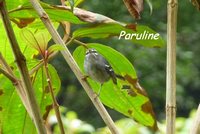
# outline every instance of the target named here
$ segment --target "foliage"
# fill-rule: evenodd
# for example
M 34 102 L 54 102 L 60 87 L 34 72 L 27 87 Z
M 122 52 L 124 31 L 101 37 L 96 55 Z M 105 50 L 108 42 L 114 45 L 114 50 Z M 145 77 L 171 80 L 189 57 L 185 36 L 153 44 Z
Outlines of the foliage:
M 0 98 L 0 105 L 1 109 L 0 114 L 0 122 L 3 124 L 0 124 L 3 133 L 25 133 L 29 132 L 32 133 L 36 133 L 35 128 L 32 121 L 28 115 L 12 83 L 1 74 L 0 77 L 0 87 L 1 91 Z M 41 67 L 33 73 L 30 77 L 31 77 L 33 86 L 35 90 L 36 97 L 40 107 L 43 117 L 45 121 L 47 117 L 49 112 L 52 107 L 52 101 L 50 93 L 48 87 L 47 83 L 47 79 L 45 76 L 44 69 L 45 68 Z M 17 27 L 13 25 L 14 30 L 17 36 L 16 37 L 20 44 L 21 42 L 20 46 L 24 54 L 27 58 L 26 59 L 30 70 L 36 66 L 40 61 L 38 59 L 34 58 L 37 53 L 38 53 L 35 49 L 34 47 L 30 47 L 31 45 L 24 42 L 26 40 L 22 40 L 21 37 L 22 30 Z M 1 40 L 4 45 L 0 47 L 1 53 L 12 67 L 13 70 L 15 74 L 19 77 L 19 73 L 14 63 L 14 57 L 12 56 L 12 52 L 10 47 L 9 46 L 7 39 L 5 36 L 5 32 L 0 33 L 4 40 Z M 57 72 L 53 66 L 49 65 L 49 70 L 51 78 L 53 81 L 52 83 L 55 94 L 59 91 L 60 87 L 61 86 L 59 77 L 57 73 Z M 41 37 L 48 38 L 48 34 L 47 34 L 43 36 L 35 36 L 35 37 L 38 41 L 40 38 L 40 42 L 34 42 L 33 45 L 39 45 L 43 46 L 47 45 L 45 41 L 46 40 L 41 40 Z M 30 36 L 26 35 L 27 38 L 30 39 Z M 51 51 L 55 51 L 55 49 L 51 49 Z M 41 45 L 41 43 L 45 43 Z M 47 39 L 48 40 L 51 38 Z
M 27 113 L 20 99 L 17 94 L 15 89 L 11 82 L 3 76 L 1 74 L 0 81 L 0 87 L 1 91 L 0 104 L 1 108 L 0 117 L 2 124 L 1 128 L 5 134 L 8 133 L 25 133 L 29 132 L 32 133 L 36 133 L 35 130 L 33 123 Z M 51 98 L 50 94 L 48 90 L 47 84 L 43 69 L 41 67 L 41 69 L 37 71 L 37 73 L 32 76 L 33 80 L 33 84 L 35 91 L 37 95 L 37 100 L 39 103 L 42 114 L 44 119 L 47 118 L 48 113 L 51 108 L 52 101 Z M 59 78 L 55 69 L 51 66 L 49 66 L 49 71 L 50 69 L 52 79 L 54 80 L 53 85 L 55 94 L 56 92 L 57 94 L 59 87 L 60 89 L 60 83 Z
M 87 1 L 82 5 L 83 0 L 74 0 L 74 6 L 80 5 L 85 9 L 103 14 L 117 20 L 117 23 L 97 24 L 95 21 L 92 25 L 79 19 L 79 17 L 74 15 L 69 9 L 65 9 L 43 3 L 41 3 L 53 22 L 68 21 L 77 25 L 72 25 L 73 37 L 81 40 L 85 42 L 98 42 L 102 44 L 106 44 L 124 54 L 131 63 L 134 63 L 134 67 L 137 71 L 131 74 L 135 78 L 139 79 L 140 83 L 146 90 L 149 95 L 150 99 L 145 96 L 141 96 L 145 98 L 135 102 L 141 102 L 139 108 L 146 101 L 152 100 L 153 107 L 155 108 L 156 114 L 159 120 L 163 119 L 164 115 L 165 99 L 165 48 L 158 49 L 142 47 L 138 45 L 136 46 L 131 44 L 140 44 L 149 47 L 158 47 L 163 46 L 164 42 L 160 37 L 158 41 L 141 41 L 131 40 L 131 42 L 123 40 L 119 40 L 115 38 L 119 33 L 120 30 L 126 30 L 135 33 L 135 29 L 144 30 L 155 32 L 153 29 L 162 34 L 162 37 L 166 37 L 165 33 L 166 25 L 166 1 L 152 1 L 154 9 L 151 17 L 146 10 L 141 14 L 142 20 L 137 21 L 138 25 L 131 25 L 135 27 L 130 30 L 128 23 L 133 22 L 125 7 L 122 6 L 123 2 L 118 0 L 110 1 L 103 0 Z M 199 101 L 199 82 L 200 78 L 199 45 L 199 15 L 193 7 L 186 4 L 186 0 L 179 4 L 181 14 L 183 11 L 185 15 L 179 14 L 178 19 L 178 36 L 177 57 L 177 114 L 180 116 L 187 116 L 189 111 L 195 107 Z M 85 120 L 95 126 L 93 127 L 89 125 L 92 133 L 94 127 L 100 127 L 103 123 L 94 109 L 91 103 L 78 83 L 69 68 L 60 57 L 56 57 L 53 63 L 56 69 L 51 65 L 49 69 L 52 75 L 53 85 L 55 89 L 55 93 L 60 92 L 58 98 L 60 104 L 65 105 L 70 109 L 76 111 L 82 120 Z M 3 132 L 8 133 L 35 132 L 35 129 L 16 92 L 11 82 L 0 73 L 0 127 L 3 128 Z M 25 56 L 30 70 L 32 70 L 41 60 L 37 50 L 30 46 L 27 42 L 21 35 L 21 28 L 28 28 L 37 38 L 36 30 L 43 30 L 45 36 L 49 36 L 43 25 L 40 21 L 36 13 L 32 8 L 28 0 L 6 0 L 16 37 Z M 43 66 L 31 76 L 38 101 L 44 118 L 46 118 L 51 107 L 51 101 L 49 93 L 45 92 L 47 84 L 43 70 Z M 14 59 L 2 23 L 0 23 L 0 51 L 15 73 L 19 77 L 18 71 L 14 64 Z M 118 69 L 119 65 L 119 61 L 110 55 L 104 54 L 107 49 L 112 52 L 111 48 L 104 46 L 92 46 L 99 50 L 113 64 L 118 64 L 112 68 L 121 73 L 121 69 Z M 109 102 L 110 94 L 116 96 L 113 87 L 108 90 L 103 90 L 107 87 L 112 86 L 110 81 L 103 88 L 101 100 L 111 107 L 114 103 Z M 185 132 L 187 128 L 178 126 L 188 126 L 186 119 L 180 118 L 176 123 L 180 123 L 177 127 L 177 132 Z M 130 131 L 143 132 L 148 130 L 138 124 L 131 123 Z M 125 118 L 121 115 L 112 110 L 108 109 L 114 119 Z M 122 125 L 132 122 L 132 119 L 123 119 L 116 124 Z M 51 48 L 47 46 L 45 50 L 53 51 L 62 49 L 55 46 Z M 88 81 L 95 87 L 94 90 L 98 90 L 99 85 L 90 80 Z M 74 44 L 68 47 L 73 51 L 77 47 Z M 60 91 L 60 78 L 62 81 L 62 90 Z M 97 133 L 107 132 L 106 128 Z M 57 1 L 53 0 L 48 0 L 49 4 Z M 122 96 L 121 91 L 117 90 L 116 93 Z M 127 111 L 119 111 L 127 116 Z M 190 18 L 193 14 L 193 22 Z M 158 125 L 162 129 L 164 125 Z M 127 91 L 123 91 L 127 95 Z M 135 118 L 143 118 L 133 116 Z M 59 25 L 55 24 L 56 28 Z M 140 112 L 142 110 L 135 110 Z M 84 49 L 81 54 L 83 55 Z M 118 105 L 116 108 L 119 109 Z M 50 38 L 48 38 L 47 43 Z M 59 75 L 57 75 L 57 70 Z
M 110 134 L 110 132 L 108 128 L 107 127 L 97 128 L 95 129 L 92 125 L 80 120 L 75 112 L 71 111 L 66 110 L 68 109 L 63 109 L 63 119 L 65 126 L 66 131 L 70 134 L 72 133 L 81 134 L 86 133 L 91 134 L 89 133 L 98 134 Z M 123 132 L 123 134 L 152 134 L 152 131 L 149 129 L 135 122 L 131 119 L 127 118 L 123 118 L 116 121 L 115 122 L 116 125 L 120 132 Z M 188 134 L 192 125 L 194 117 L 195 110 L 193 110 L 190 112 L 190 116 L 187 118 L 181 117 L 177 117 L 176 120 L 176 134 Z M 162 122 L 158 122 L 159 131 L 158 131 L 154 134 L 165 134 L 165 121 L 160 121 Z M 53 132 L 57 134 L 57 125 L 55 121 L 54 120 L 55 116 L 52 111 L 50 117 L 50 121 L 54 131 Z
M 125 64 L 124 69 L 120 68 L 121 62 L 115 62 L 115 58 L 104 53 L 105 57 L 111 62 L 116 64 L 113 66 L 118 66 L 118 68 L 113 67 L 125 76 L 126 82 L 121 82 L 119 86 L 125 86 L 123 85 L 131 87 L 126 91 L 121 91 L 117 88 L 112 90 L 112 85 L 113 84 L 109 83 L 103 87 L 111 90 L 105 90 L 107 93 L 102 93 L 101 99 L 104 104 L 119 111 L 124 114 L 133 118 L 137 121 L 145 125 L 156 129 L 156 122 L 151 104 L 145 92 L 143 94 L 143 89 L 138 88 L 139 84 L 136 79 L 137 77 L 134 69 L 128 61 L 123 56 L 111 49 L 110 48 L 111 53 Z M 7 7 L 9 10 L 9 16 L 13 23 L 14 30 L 17 35 L 17 39 L 21 45 L 21 49 L 23 50 L 24 54 L 27 58 L 28 65 L 30 69 L 35 67 L 39 62 L 37 58 L 35 60 L 35 55 L 40 55 L 42 58 L 44 60 L 50 56 L 54 51 L 62 49 L 56 46 L 52 46 L 47 49 L 47 44 L 50 38 L 48 33 L 37 19 L 39 19 L 36 13 L 32 8 L 31 4 L 27 0 L 23 0 L 19 2 L 20 6 L 16 4 L 11 4 L 11 1 L 7 0 L 6 2 L 8 3 Z M 25 127 L 23 123 L 27 120 L 20 119 L 25 117 L 30 123 L 30 118 L 26 116 L 27 113 L 23 107 L 13 108 L 10 106 L 17 106 L 22 105 L 14 89 L 11 85 L 3 84 L 1 88 L 1 99 L 5 100 L 9 100 L 8 105 L 4 104 L 5 102 L 1 101 L 0 105 L 2 110 L 1 111 L 1 119 L 3 123 L 1 127 L 4 133 L 8 133 L 12 127 L 16 133 L 21 132 L 25 132 L 29 130 L 29 127 Z M 123 24 L 118 22 L 112 21 L 115 23 L 109 23 L 101 24 L 101 26 L 95 26 L 95 29 L 85 28 L 77 30 L 73 33 L 73 38 L 82 37 L 91 37 L 96 33 L 101 35 L 100 38 L 104 38 L 107 36 L 113 36 L 119 35 L 120 31 L 124 30 L 131 33 L 135 33 L 145 31 L 155 32 L 146 26 L 131 25 Z M 48 118 L 48 113 L 51 108 L 51 101 L 46 80 L 43 69 L 42 67 L 32 74 L 32 78 L 35 91 L 44 119 Z M 41 2 L 41 4 L 52 20 L 57 22 L 64 21 L 68 21 L 72 23 L 79 24 L 86 24 L 71 12 L 75 4 L 74 1 L 69 1 L 72 8 L 70 12 L 70 10 L 54 6 Z M 3 46 L 1 47 L 1 51 L 8 62 L 13 64 L 14 58 L 12 57 L 12 53 L 7 41 L 4 32 L 1 32 L 3 38 L 5 37 L 2 41 Z M 56 93 L 59 89 L 60 85 L 59 78 L 56 72 L 52 66 L 50 66 L 49 70 L 51 74 L 51 77 Z M 159 36 L 159 40 L 156 42 L 152 41 L 144 42 L 140 41 L 136 42 L 136 43 L 152 47 L 159 46 L 163 46 L 163 41 Z M 9 125 L 9 115 L 16 120 L 21 120 L 20 127 L 15 128 L 16 126 Z M 101 53 L 108 51 L 108 47 L 97 47 L 93 45 L 88 44 L 88 46 L 97 48 L 101 49 Z M 106 94 L 112 95 L 113 101 L 118 100 L 117 98 L 120 97 L 122 101 L 116 101 L 117 103 L 110 103 L 109 96 L 106 98 Z M 80 57 L 79 53 L 75 55 L 77 58 L 75 59 L 83 58 L 84 54 Z M 6 88 L 12 88 L 8 96 L 7 93 Z M 97 90 L 98 86 L 96 86 L 90 82 L 90 83 L 95 90 Z M 16 95 L 17 100 L 11 99 L 13 94 Z M 35 130 L 33 126 L 30 126 L 34 133 Z M 106 31 L 101 28 L 108 27 Z M 113 28 L 117 30 L 113 32 Z M 34 61 L 34 64 L 29 62 Z M 98 33 L 102 31 L 105 33 Z M 125 103 L 118 103 L 123 101 Z M 18 117 L 18 119 L 15 115 L 16 113 Z M 23 27 L 23 30 L 19 29 Z M 46 52 L 50 53 L 48 53 L 46 57 Z M 118 92 L 114 92 L 115 89 Z M 4 80 L 2 75 L 2 80 Z M 10 82 L 6 79 L 8 83 Z M 33 125 L 32 123 L 28 124 Z M 86 35 L 86 31 L 88 31 Z M 22 115 L 18 115 L 20 113 Z
M 87 134 L 91 133 L 94 133 L 95 131 L 95 129 L 92 125 L 85 122 L 79 119 L 78 118 L 76 112 L 72 111 L 69 111 L 65 108 L 64 107 L 60 107 L 60 108 L 62 112 L 62 120 L 64 125 L 65 131 L 68 134 L 74 134 L 74 133 L 78 134 L 89 133 Z M 54 111 L 51 111 L 49 116 L 50 116 L 48 121 L 50 126 L 51 126 L 52 130 L 54 134 L 60 134 L 60 131 L 59 131 L 55 115 Z

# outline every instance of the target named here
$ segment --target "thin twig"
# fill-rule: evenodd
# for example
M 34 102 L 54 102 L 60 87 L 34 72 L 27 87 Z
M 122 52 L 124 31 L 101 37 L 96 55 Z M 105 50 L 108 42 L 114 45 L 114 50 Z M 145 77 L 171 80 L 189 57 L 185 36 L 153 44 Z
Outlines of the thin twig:
M 14 75 L 14 74 L 12 70 L 6 61 L 3 57 L 1 53 L 0 54 L 0 62 L 2 65 L 6 70 L 6 72 L 7 70 L 9 74 L 10 73 L 13 77 Z
M 200 104 L 199 104 L 196 114 L 195 119 L 194 117 L 194 122 L 192 124 L 191 131 L 190 129 L 190 134 L 199 134 L 200 132 Z
M 70 38 L 70 39 L 66 44 L 66 46 L 69 46 L 74 40 L 74 38 Z M 69 39 L 69 36 L 68 37 Z M 63 39 L 63 41 L 64 41 L 64 40 Z
M 56 116 L 60 130 L 61 134 L 65 134 L 63 125 L 59 109 L 59 106 L 56 100 L 53 90 L 52 84 L 51 77 L 49 73 L 48 66 L 48 60 L 47 59 L 43 59 L 45 60 L 44 69 L 45 67 L 45 72 L 47 79 L 49 90 L 50 91 L 53 102 L 53 107 L 55 111 Z
M 11 81 L 14 83 L 16 83 L 16 78 L 15 78 L 6 71 L 4 69 L 0 68 L 0 73 L 1 73 L 5 76 Z
M 35 125 L 39 134 L 46 134 L 46 131 L 42 118 L 37 102 L 34 94 L 34 90 L 32 86 L 28 71 L 28 69 L 26 65 L 26 60 L 24 56 L 20 50 L 20 48 L 18 44 L 13 30 L 8 16 L 8 12 L 7 12 L 5 0 L 0 0 L 0 8 L 2 17 L 4 24 L 5 30 L 6 28 L 7 35 L 9 39 L 11 47 L 12 47 L 13 53 L 15 57 L 18 68 L 20 71 L 20 75 L 22 78 L 27 99 L 30 105 L 31 110 L 30 117 L 32 113 L 32 115 Z
M 168 0 L 168 11 L 167 34 L 167 67 L 166 71 L 167 75 L 166 82 L 166 134 L 175 134 L 175 128 L 176 110 L 176 37 L 177 21 L 177 17 L 178 1 L 176 0 Z
M 105 108 L 99 99 L 93 91 L 88 83 L 84 78 L 84 76 L 80 70 L 80 69 L 75 61 L 72 56 L 70 52 L 65 45 L 65 44 L 60 36 L 53 26 L 47 14 L 41 6 L 37 0 L 30 0 L 30 1 L 41 19 L 50 33 L 55 43 L 62 45 L 65 49 L 61 51 L 62 54 L 66 61 L 67 62 L 81 84 L 92 101 L 96 108 L 100 114 L 102 118 L 110 130 L 113 134 L 117 134 L 119 133 L 116 126 L 115 125 L 109 114 L 107 112 Z

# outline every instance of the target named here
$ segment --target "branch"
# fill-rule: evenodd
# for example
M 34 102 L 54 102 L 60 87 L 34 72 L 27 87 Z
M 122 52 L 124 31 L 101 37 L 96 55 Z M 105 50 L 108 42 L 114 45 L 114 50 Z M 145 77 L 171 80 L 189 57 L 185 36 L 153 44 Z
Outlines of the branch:
M 0 64 L 2 64 L 2 66 L 7 70 L 5 71 L 9 71 L 7 72 L 13 76 L 14 76 L 14 74 L 12 70 L 6 61 L 3 57 L 0 51 Z
M 168 11 L 167 34 L 167 59 L 166 76 L 167 74 L 166 83 L 166 133 L 169 134 L 175 134 L 175 128 L 176 110 L 176 38 L 177 20 L 178 0 L 168 0 Z
M 16 78 L 11 75 L 6 71 L 4 69 L 0 68 L 0 73 L 1 73 L 5 76 L 13 83 L 16 83 L 17 79 L 16 81 Z M 16 84 L 14 84 L 14 85 L 15 85 Z
M 107 112 L 105 108 L 91 88 L 87 81 L 83 79 L 84 77 L 84 76 L 81 72 L 77 64 L 73 58 L 70 52 L 61 38 L 58 33 L 53 26 L 47 14 L 38 2 L 37 0 L 30 0 L 30 1 L 41 19 L 46 27 L 50 33 L 55 43 L 60 44 L 65 48 L 65 49 L 61 51 L 62 54 L 66 61 L 67 62 L 79 81 L 90 98 L 106 124 L 112 133 L 117 134 L 119 133 L 114 123 L 111 118 Z
M 200 132 L 200 104 L 199 104 L 196 114 L 196 116 L 194 122 L 191 124 L 193 124 L 190 131 L 190 134 L 199 134 Z
M 7 35 L 10 41 L 10 44 L 12 48 L 16 61 L 17 64 L 20 71 L 20 75 L 21 75 L 25 91 L 27 99 L 30 105 L 31 113 L 29 113 L 33 118 L 35 125 L 39 134 L 46 134 L 46 130 L 44 125 L 43 122 L 37 102 L 34 94 L 34 90 L 32 86 L 30 78 L 28 73 L 28 69 L 26 65 L 25 57 L 24 56 L 20 50 L 20 48 L 18 44 L 13 30 L 9 19 L 8 14 L 5 3 L 5 0 L 0 0 L 0 9 L 2 17 L 4 24 L 5 30 L 6 28 Z

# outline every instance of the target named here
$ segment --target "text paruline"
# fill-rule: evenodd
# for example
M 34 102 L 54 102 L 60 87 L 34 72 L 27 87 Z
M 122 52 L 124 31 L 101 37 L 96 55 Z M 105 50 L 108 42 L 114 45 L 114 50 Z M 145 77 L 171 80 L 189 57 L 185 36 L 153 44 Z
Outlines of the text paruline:
M 159 33 L 150 33 L 150 32 L 145 30 L 143 33 L 128 33 L 125 31 L 121 31 L 119 36 L 118 39 L 120 39 L 124 38 L 126 40 L 130 40 L 134 39 L 139 40 L 158 40 L 160 35 Z

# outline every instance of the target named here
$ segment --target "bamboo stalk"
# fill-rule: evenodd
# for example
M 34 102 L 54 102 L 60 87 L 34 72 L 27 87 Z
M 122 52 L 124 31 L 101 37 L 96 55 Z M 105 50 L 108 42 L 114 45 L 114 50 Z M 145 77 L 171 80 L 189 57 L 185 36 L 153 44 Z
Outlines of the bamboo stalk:
M 24 56 L 21 51 L 15 36 L 12 28 L 11 23 L 8 16 L 8 12 L 7 12 L 5 0 L 0 0 L 0 9 L 5 29 L 6 29 L 7 35 L 9 39 L 11 47 L 13 51 L 18 68 L 20 72 L 20 76 L 21 76 L 27 99 L 30 105 L 31 112 L 30 114 L 31 117 L 31 113 L 37 130 L 39 134 L 46 134 L 46 130 L 42 119 L 38 105 L 34 94 L 34 90 L 32 86 L 28 71 L 28 69 L 26 65 L 26 60 Z
M 166 71 L 167 75 L 166 82 L 166 134 L 175 134 L 175 128 L 176 110 L 176 38 L 177 20 L 178 0 L 168 0 L 168 8 L 167 27 L 167 67 Z
M 190 134 L 199 134 L 200 132 L 200 104 L 199 104 L 196 114 L 195 118 L 194 123 L 191 124 L 193 124 L 190 131 Z
M 78 66 L 68 49 L 60 36 L 53 26 L 47 14 L 41 6 L 37 0 L 30 0 L 30 1 L 41 19 L 46 27 L 50 33 L 55 43 L 62 45 L 65 49 L 61 51 L 61 53 L 69 65 L 71 69 L 74 73 L 79 81 L 90 98 L 101 116 L 104 121 L 110 130 L 113 134 L 119 134 L 118 130 L 110 116 L 103 105 L 99 99 L 93 91 L 88 83 L 84 78 L 85 77 L 81 72 Z

